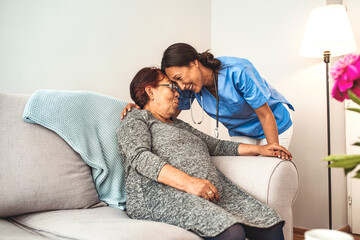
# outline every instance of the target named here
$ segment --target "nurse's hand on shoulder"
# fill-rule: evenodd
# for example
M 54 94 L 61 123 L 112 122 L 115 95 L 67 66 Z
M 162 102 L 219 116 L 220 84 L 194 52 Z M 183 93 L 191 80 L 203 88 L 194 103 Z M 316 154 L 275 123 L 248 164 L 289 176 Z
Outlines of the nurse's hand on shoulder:
M 276 143 L 270 143 L 272 144 L 263 145 L 259 146 L 260 150 L 259 149 L 259 154 L 263 156 L 271 156 L 280 158 L 284 160 L 292 160 L 292 156 L 290 152 L 285 148 Z
M 121 122 L 125 116 L 126 116 L 127 112 L 131 111 L 132 108 L 136 108 L 139 109 L 141 108 L 137 105 L 133 103 L 128 103 L 123 110 L 121 114 Z

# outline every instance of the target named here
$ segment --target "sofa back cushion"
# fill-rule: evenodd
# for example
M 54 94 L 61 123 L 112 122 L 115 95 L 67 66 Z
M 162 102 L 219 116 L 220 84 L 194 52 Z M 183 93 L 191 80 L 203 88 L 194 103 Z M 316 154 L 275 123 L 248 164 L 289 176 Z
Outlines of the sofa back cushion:
M 38 125 L 26 123 L 22 120 L 22 114 L 26 103 L 29 97 L 28 95 L 0 94 L 0 217 L 6 217 L 25 213 L 51 210 L 88 208 L 103 205 L 100 201 L 93 182 L 90 169 L 77 153 L 70 148 L 65 141 L 52 131 Z

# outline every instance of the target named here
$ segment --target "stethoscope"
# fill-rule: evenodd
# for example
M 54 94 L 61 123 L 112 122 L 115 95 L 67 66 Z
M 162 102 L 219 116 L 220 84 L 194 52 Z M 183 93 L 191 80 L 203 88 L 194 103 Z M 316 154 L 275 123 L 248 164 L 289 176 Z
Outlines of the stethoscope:
M 217 84 L 215 72 L 213 70 L 213 77 L 215 89 L 215 95 L 217 103 L 216 120 L 216 126 L 214 130 L 214 134 L 217 139 L 219 136 L 218 126 L 219 120 L 218 121 L 219 115 L 219 100 Z M 197 125 L 202 123 L 202 122 L 204 118 L 204 114 L 203 101 L 202 92 L 200 92 L 201 105 L 202 111 L 202 117 L 200 121 L 198 122 L 195 121 L 193 116 L 192 107 L 191 108 L 192 103 L 191 101 L 193 92 L 192 91 L 190 98 L 190 108 L 191 116 L 193 123 Z

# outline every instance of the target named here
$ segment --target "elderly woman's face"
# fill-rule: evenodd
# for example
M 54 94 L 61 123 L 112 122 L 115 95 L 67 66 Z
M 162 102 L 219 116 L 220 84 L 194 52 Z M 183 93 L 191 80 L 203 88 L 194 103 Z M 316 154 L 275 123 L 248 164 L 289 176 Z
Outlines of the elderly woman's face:
M 202 76 L 199 70 L 199 66 L 197 64 L 195 60 L 194 62 L 190 62 L 190 66 L 183 66 L 179 67 L 175 66 L 166 68 L 165 71 L 168 77 L 178 85 L 181 90 L 189 90 L 198 93 L 200 92 L 203 85 Z
M 163 116 L 163 117 L 170 118 L 176 111 L 179 105 L 179 99 L 178 101 L 179 94 L 174 84 L 170 81 L 168 77 L 162 74 L 161 73 L 161 78 L 163 78 L 159 81 L 159 85 L 155 88 L 153 90 L 153 100 L 149 100 L 151 101 L 155 101 L 153 105 L 157 113 Z

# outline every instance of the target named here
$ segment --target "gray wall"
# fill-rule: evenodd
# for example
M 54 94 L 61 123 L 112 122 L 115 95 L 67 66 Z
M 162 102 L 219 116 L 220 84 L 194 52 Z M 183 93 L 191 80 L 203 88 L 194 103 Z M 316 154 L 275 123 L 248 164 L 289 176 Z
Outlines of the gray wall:
M 43 0 L 0 0 L 0 92 L 31 93 L 39 89 L 87 90 L 101 93 L 125 100 L 130 102 L 129 85 L 131 80 L 137 71 L 146 66 L 159 66 L 163 51 L 171 44 L 175 42 L 187 42 L 199 48 L 208 49 L 211 45 L 210 39 L 211 3 L 206 0 L 181 0 L 134 0 L 57 0 L 53 1 Z M 210 119 L 206 118 L 203 124 L 199 126 L 200 130 L 209 132 Z M 185 120 L 190 122 L 190 112 L 186 111 L 180 115 Z M 195 106 L 195 112 L 200 108 Z M 201 114 L 195 114 L 198 119 Z

